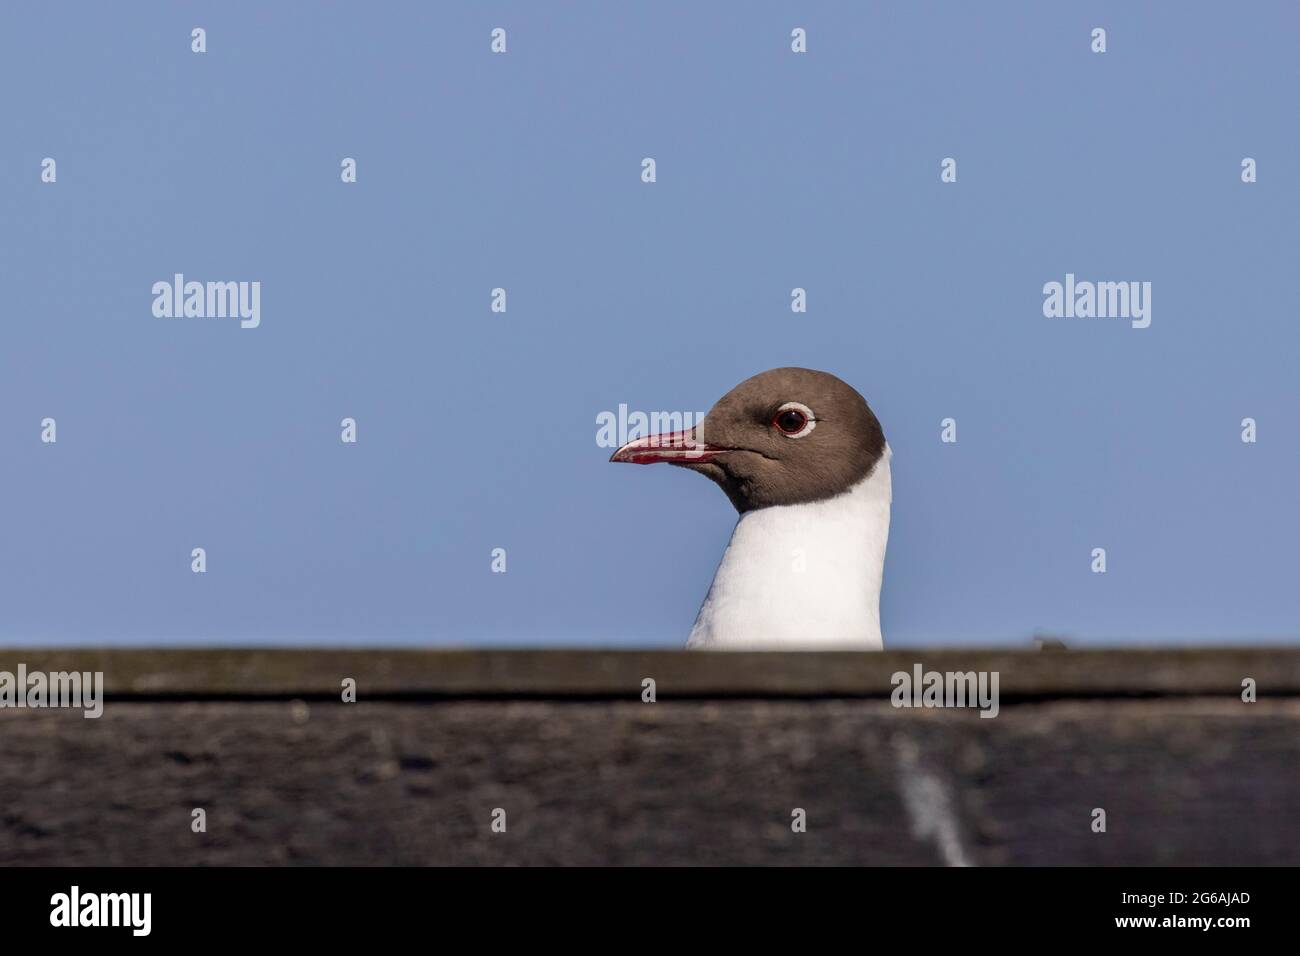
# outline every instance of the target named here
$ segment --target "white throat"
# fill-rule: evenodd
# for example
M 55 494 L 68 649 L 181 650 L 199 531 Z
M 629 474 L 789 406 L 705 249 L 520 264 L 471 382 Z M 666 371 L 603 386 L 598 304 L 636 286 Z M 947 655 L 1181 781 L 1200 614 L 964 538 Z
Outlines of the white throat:
M 815 503 L 768 507 L 743 514 L 738 521 L 687 643 L 688 648 L 724 650 L 882 649 L 879 603 L 889 526 L 891 497 L 890 450 L 887 446 L 871 473 L 843 494 Z

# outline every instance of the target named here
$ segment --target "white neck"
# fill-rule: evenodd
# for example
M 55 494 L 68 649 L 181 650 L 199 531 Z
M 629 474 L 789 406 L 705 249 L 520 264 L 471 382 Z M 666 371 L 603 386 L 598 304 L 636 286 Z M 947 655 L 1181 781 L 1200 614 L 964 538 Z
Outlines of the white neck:
M 889 526 L 891 494 L 889 446 L 870 474 L 842 495 L 814 503 L 768 507 L 741 515 L 688 640 L 687 647 L 720 650 L 881 649 L 879 601 Z

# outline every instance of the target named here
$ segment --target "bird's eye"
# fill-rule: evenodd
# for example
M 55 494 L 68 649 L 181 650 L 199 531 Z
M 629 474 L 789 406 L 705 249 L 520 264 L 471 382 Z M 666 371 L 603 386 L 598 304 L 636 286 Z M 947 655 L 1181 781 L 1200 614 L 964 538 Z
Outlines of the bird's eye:
M 778 408 L 771 424 L 787 437 L 794 438 L 804 437 L 812 431 L 816 423 L 815 417 L 811 409 L 806 406 L 796 402 L 788 402 Z
M 776 421 L 777 426 L 784 432 L 791 433 L 797 432 L 802 429 L 807 422 L 807 420 L 803 413 L 795 409 L 789 409 L 782 412 L 777 416 Z

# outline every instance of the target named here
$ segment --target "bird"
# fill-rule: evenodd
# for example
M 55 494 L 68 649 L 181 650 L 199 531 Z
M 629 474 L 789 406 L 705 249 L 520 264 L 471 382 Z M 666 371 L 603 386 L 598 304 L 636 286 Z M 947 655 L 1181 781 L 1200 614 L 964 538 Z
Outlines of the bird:
M 892 453 L 876 415 L 858 391 L 830 372 L 784 366 L 753 375 L 725 394 L 693 428 L 637 438 L 616 449 L 610 461 L 643 464 L 663 462 L 698 473 L 718 484 L 738 513 L 738 519 L 686 643 L 688 650 L 879 650 L 883 648 L 879 608 L 892 496 L 890 462 Z

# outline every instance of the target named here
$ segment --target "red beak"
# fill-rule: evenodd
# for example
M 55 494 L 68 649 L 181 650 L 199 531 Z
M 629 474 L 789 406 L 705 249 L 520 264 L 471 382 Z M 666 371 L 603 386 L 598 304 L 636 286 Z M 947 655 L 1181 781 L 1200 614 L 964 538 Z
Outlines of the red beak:
M 643 464 L 662 462 L 704 462 L 730 449 L 710 445 L 695 440 L 693 428 L 681 431 L 648 436 L 631 441 L 621 447 L 611 456 L 610 461 Z

